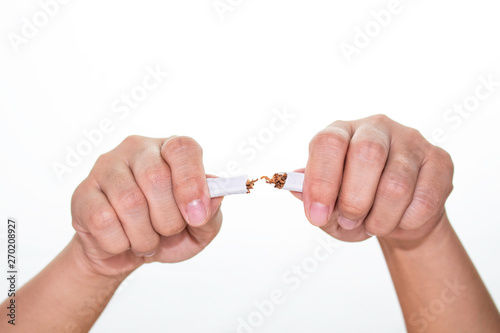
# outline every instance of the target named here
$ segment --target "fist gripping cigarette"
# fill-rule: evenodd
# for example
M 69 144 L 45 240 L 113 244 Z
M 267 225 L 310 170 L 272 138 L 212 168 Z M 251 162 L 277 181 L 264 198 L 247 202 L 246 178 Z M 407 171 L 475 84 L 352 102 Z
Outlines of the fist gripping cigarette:
M 236 194 L 244 194 L 249 193 L 258 179 L 253 180 L 248 178 L 248 174 L 240 176 L 223 178 L 208 178 L 207 181 L 211 197 L 218 197 Z M 298 192 L 302 192 L 304 178 L 304 174 L 294 172 L 274 174 L 272 178 L 265 176 L 261 177 L 261 179 L 266 179 L 266 183 L 275 185 L 275 188 Z

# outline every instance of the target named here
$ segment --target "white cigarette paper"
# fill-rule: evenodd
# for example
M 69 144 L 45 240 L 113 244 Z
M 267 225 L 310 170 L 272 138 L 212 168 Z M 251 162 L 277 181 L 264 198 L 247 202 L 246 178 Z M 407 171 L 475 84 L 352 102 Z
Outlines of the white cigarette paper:
M 287 176 L 285 183 L 282 189 L 285 190 L 293 191 L 298 192 L 302 192 L 303 189 L 304 175 L 303 173 L 290 172 L 286 172 Z
M 207 178 L 207 182 L 209 189 L 211 198 L 219 197 L 236 194 L 247 194 L 247 188 L 246 183 L 248 179 L 248 175 L 243 175 L 241 176 L 222 178 Z

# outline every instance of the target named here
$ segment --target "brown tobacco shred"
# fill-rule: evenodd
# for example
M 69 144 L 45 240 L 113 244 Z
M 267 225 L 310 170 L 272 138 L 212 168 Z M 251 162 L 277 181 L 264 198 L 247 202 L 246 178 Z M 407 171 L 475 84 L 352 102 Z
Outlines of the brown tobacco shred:
M 287 178 L 287 174 L 285 173 L 279 174 L 281 173 L 276 173 L 271 177 L 273 178 L 270 178 L 266 176 L 262 176 L 260 179 L 265 179 L 267 184 L 274 184 L 274 188 L 282 189 L 284 186 Z M 255 184 L 259 179 L 257 179 L 251 180 L 253 179 L 248 179 L 246 183 L 247 193 L 250 193 L 250 190 L 253 189 Z
M 267 184 L 274 184 L 274 187 L 280 189 L 282 189 L 285 183 L 287 178 L 287 174 L 285 173 L 281 174 L 277 173 L 275 173 L 272 178 L 270 178 L 266 176 L 261 177 L 260 179 L 265 179 Z
M 249 178 L 246 183 L 247 193 L 250 193 L 250 190 L 253 189 L 254 184 L 260 179 L 250 180 Z

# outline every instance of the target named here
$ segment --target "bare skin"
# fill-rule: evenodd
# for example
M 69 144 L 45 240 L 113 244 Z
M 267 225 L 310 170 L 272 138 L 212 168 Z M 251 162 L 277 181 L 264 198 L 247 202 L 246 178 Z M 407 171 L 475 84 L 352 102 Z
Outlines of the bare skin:
M 303 201 L 306 215 L 311 223 L 339 240 L 354 242 L 377 236 L 385 257 L 394 283 L 409 332 L 500 332 L 500 316 L 486 288 L 450 224 L 446 215 L 444 204 L 452 190 L 453 164 L 449 154 L 426 141 L 418 131 L 401 125 L 382 115 L 349 122 L 337 121 L 318 133 L 311 141 L 309 159 L 306 167 L 303 193 L 293 193 Z
M 304 193 L 292 193 L 303 201 L 306 215 L 309 221 L 337 239 L 348 241 L 361 241 L 377 235 L 395 285 L 409 332 L 500 332 L 500 316 L 490 296 L 447 219 L 444 204 L 452 189 L 453 164 L 447 153 L 429 143 L 416 131 L 398 124 L 384 116 L 374 116 L 351 122 L 335 122 L 312 138 L 309 158 L 305 173 Z M 84 332 L 90 329 L 123 279 L 142 264 L 150 262 L 180 262 L 197 254 L 218 234 L 222 220 L 220 206 L 222 199 L 210 199 L 202 159 L 201 147 L 190 137 L 157 139 L 133 136 L 128 138 L 115 149 L 99 158 L 90 174 L 75 191 L 72 202 L 73 226 L 77 232 L 69 245 L 39 274 L 19 290 L 16 296 L 20 304 L 18 310 L 26 320 L 19 320 L 14 328 L 4 320 L 0 322 L 0 331 L 37 332 Z
M 17 320 L 15 328 L 2 319 L 0 326 L 1 332 L 87 332 L 104 309 L 119 285 L 129 274 L 144 263 L 154 262 L 173 263 L 189 259 L 206 247 L 219 231 L 222 220 L 220 208 L 222 198 L 210 198 L 203 165 L 201 148 L 193 139 L 186 137 L 173 137 L 166 139 L 157 139 L 134 136 L 128 138 L 116 148 L 100 157 L 88 177 L 75 190 L 72 200 L 73 226 L 77 232 L 69 245 L 39 274 L 20 289 L 16 296 L 19 305 L 18 310 L 24 320 Z M 0 306 L 7 306 L 5 302 Z

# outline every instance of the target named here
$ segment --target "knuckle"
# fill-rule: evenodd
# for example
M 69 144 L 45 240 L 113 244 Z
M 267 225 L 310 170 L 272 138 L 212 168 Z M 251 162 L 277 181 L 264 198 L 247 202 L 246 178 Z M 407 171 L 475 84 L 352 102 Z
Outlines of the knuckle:
M 388 146 L 379 141 L 371 140 L 363 140 L 357 142 L 352 146 L 352 150 L 354 157 L 363 161 L 364 162 L 376 163 L 380 163 L 385 162 L 387 157 L 388 150 Z
M 201 146 L 192 138 L 187 136 L 176 136 L 166 141 L 164 148 L 167 154 L 177 154 L 183 152 L 197 152 L 197 151 L 201 152 L 202 150 Z
M 410 148 L 406 147 L 405 149 L 407 149 L 409 154 L 410 154 L 411 159 L 420 166 L 425 159 L 426 159 L 427 151 L 425 145 L 430 145 L 430 143 L 420 144 L 415 141 L 411 141 L 417 144 Z
M 446 181 L 446 191 L 448 195 L 453 191 L 453 187 L 454 164 L 451 156 L 448 152 L 443 149 L 439 147 L 435 147 L 434 152 L 434 156 L 437 163 L 440 169 L 440 173 L 444 174 Z
M 439 147 L 437 147 L 436 152 L 437 157 L 442 164 L 445 169 L 452 172 L 454 171 L 454 164 L 451 156 L 448 152 L 443 149 Z
M 182 232 L 186 227 L 186 223 L 183 221 L 170 221 L 162 223 L 153 220 L 153 228 L 154 228 L 156 232 L 163 236 L 171 236 L 176 235 Z
M 411 194 L 413 194 L 414 185 L 412 173 L 416 172 L 415 167 L 409 163 L 401 162 L 399 167 L 397 167 L 394 171 L 388 172 L 382 180 L 379 186 L 378 193 L 382 197 L 391 199 L 408 197 Z
M 422 218 L 426 218 L 430 217 L 439 212 L 439 206 L 441 201 L 433 194 L 429 191 L 417 191 L 414 196 L 412 204 L 411 203 L 412 208 L 416 215 Z
M 124 252 L 127 251 L 130 246 L 130 243 L 126 237 L 117 237 L 117 238 L 106 242 L 101 245 L 101 248 L 107 253 L 116 255 Z
M 164 189 L 170 184 L 171 180 L 171 176 L 167 168 L 161 167 L 151 167 L 145 171 L 143 177 L 145 181 L 151 188 L 156 189 Z
M 333 127 L 342 127 L 340 126 L 344 127 L 350 123 L 349 121 L 339 120 L 337 120 L 333 122 L 326 128 Z
M 95 232 L 101 232 L 110 229 L 114 224 L 117 220 L 115 213 L 110 211 L 111 210 L 103 209 L 92 213 L 89 217 L 89 229 Z
M 341 194 L 339 198 L 338 206 L 343 215 L 348 218 L 360 218 L 366 215 L 372 205 L 365 200 L 364 200 L 356 196 L 349 195 L 343 195 Z
M 405 146 L 412 147 L 408 148 L 412 153 L 415 156 L 420 160 L 424 160 L 425 157 L 430 148 L 432 148 L 433 145 L 427 141 L 427 140 L 421 133 L 421 132 L 416 129 L 412 128 L 406 128 L 404 135 Z
M 411 182 L 406 179 L 400 176 L 392 175 L 386 178 L 379 186 L 379 195 L 384 198 L 393 199 L 401 198 L 406 197 L 410 194 L 412 190 L 412 186 Z
M 407 230 L 416 230 L 420 228 L 426 224 L 429 219 L 428 217 L 422 216 L 415 210 L 413 206 L 410 206 L 405 214 L 402 219 L 399 225 L 402 229 Z
M 310 151 L 317 149 L 339 149 L 344 150 L 342 149 L 348 146 L 349 140 L 348 134 L 340 130 L 327 129 L 320 132 L 315 135 L 312 139 L 309 146 Z
M 140 145 L 144 142 L 145 138 L 145 137 L 137 135 L 129 135 L 131 136 L 127 136 L 122 142 L 123 145 L 131 146 L 133 146 L 131 147 Z
M 369 233 L 378 237 L 382 237 L 386 236 L 392 232 L 392 230 L 385 222 L 385 221 L 379 218 L 375 217 L 374 217 L 367 221 L 365 223 L 365 228 Z
M 406 136 L 410 142 L 420 143 L 424 142 L 427 143 L 427 141 L 423 136 L 417 129 L 411 128 L 407 128 L 407 132 Z
M 107 166 L 111 164 L 113 159 L 110 153 L 108 151 L 107 153 L 101 154 L 97 159 L 95 163 L 94 169 L 99 168 L 102 166 Z
M 130 212 L 134 212 L 142 210 L 147 206 L 146 198 L 142 192 L 139 188 L 130 189 L 125 191 L 120 195 L 118 200 L 120 205 L 125 211 Z
M 372 116 L 371 115 L 370 119 L 377 123 L 383 123 L 387 122 L 392 121 L 387 115 L 383 114 L 376 114 Z
M 143 239 L 135 244 L 132 244 L 132 250 L 137 254 L 144 254 L 149 253 L 157 249 L 160 245 L 160 239 L 159 235 L 155 234 L 150 235 L 152 236 Z

